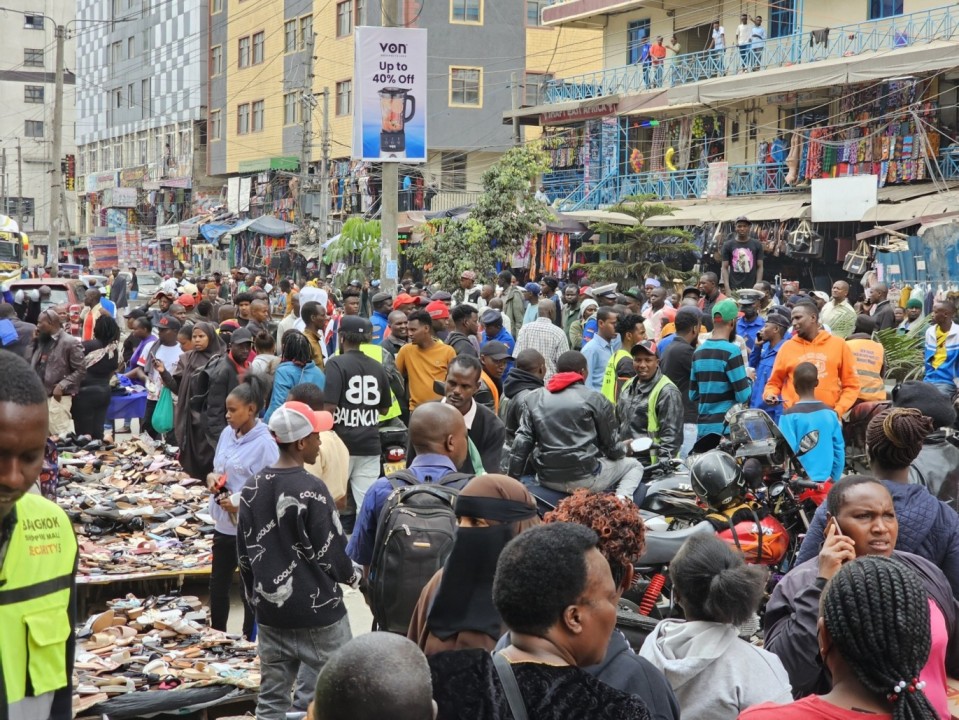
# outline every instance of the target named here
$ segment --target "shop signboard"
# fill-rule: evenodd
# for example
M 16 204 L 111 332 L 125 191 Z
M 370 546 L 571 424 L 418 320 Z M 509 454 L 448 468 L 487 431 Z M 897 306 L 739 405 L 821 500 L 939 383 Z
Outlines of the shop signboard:
M 143 182 L 149 180 L 149 172 L 146 165 L 142 165 L 124 169 L 120 171 L 120 187 L 127 188 L 137 188 L 142 186 Z
M 117 172 L 112 172 L 89 173 L 85 178 L 85 192 L 90 193 L 94 193 L 105 189 L 112 188 L 117 186 Z
M 422 28 L 362 27 L 355 28 L 355 82 L 353 140 L 352 157 L 366 161 L 418 163 L 426 162 L 427 100 L 427 31 Z M 462 92 L 470 92 L 467 86 Z

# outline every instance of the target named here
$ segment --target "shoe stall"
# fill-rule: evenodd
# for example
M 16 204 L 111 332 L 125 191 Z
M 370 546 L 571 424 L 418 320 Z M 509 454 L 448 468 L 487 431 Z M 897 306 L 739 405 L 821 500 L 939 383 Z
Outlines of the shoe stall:
M 57 487 L 56 500 L 73 523 L 79 547 L 76 600 L 78 621 L 74 675 L 74 712 L 76 717 L 134 718 L 170 714 L 219 715 L 211 709 L 237 704 L 241 711 L 252 707 L 260 681 L 256 644 L 236 635 L 213 630 L 208 626 L 209 610 L 200 597 L 186 594 L 192 581 L 206 587 L 211 570 L 213 519 L 207 512 L 210 493 L 203 481 L 188 476 L 175 460 L 176 449 L 155 444 L 145 436 L 112 443 L 71 434 L 50 439 L 56 450 L 49 453 L 57 470 L 48 477 Z

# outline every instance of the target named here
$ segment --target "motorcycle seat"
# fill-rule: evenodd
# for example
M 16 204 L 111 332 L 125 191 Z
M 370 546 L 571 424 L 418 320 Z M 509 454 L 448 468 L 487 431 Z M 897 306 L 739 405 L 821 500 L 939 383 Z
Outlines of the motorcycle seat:
M 867 422 L 875 415 L 889 407 L 892 404 L 888 401 L 868 401 L 857 404 L 849 410 L 848 423 L 856 423 Z
M 715 531 L 711 523 L 704 521 L 689 528 L 664 532 L 647 531 L 645 538 L 646 542 L 645 552 L 639 559 L 636 564 L 642 566 L 665 565 L 670 563 L 686 540 L 691 536 L 702 533 L 714 533 Z

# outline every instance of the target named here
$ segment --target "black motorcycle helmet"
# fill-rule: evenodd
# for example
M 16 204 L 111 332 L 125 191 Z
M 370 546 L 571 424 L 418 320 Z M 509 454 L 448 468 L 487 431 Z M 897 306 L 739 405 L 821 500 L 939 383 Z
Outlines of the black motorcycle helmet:
M 741 468 L 734 458 L 725 452 L 718 450 L 714 450 L 694 456 L 689 459 L 690 480 L 694 491 L 701 501 L 705 503 L 712 509 L 721 510 L 741 502 L 745 495 L 745 480 Z

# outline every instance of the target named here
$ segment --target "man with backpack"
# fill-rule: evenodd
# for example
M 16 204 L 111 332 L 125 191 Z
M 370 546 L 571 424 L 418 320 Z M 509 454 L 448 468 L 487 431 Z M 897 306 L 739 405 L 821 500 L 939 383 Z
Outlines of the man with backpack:
M 354 562 L 362 566 L 368 581 L 368 596 L 379 629 L 405 633 L 416 602 L 422 589 L 444 561 L 451 547 L 456 520 L 452 507 L 454 496 L 472 476 L 456 472 L 467 458 L 468 444 L 466 425 L 460 412 L 451 406 L 440 403 L 426 403 L 416 408 L 410 416 L 409 440 L 418 453 L 408 469 L 377 480 L 366 494 L 346 551 Z M 405 568 L 402 561 L 410 555 L 402 547 L 392 545 L 393 540 L 409 546 L 419 556 L 416 568 Z M 389 588 L 389 602 L 384 603 L 381 588 Z M 402 533 L 390 533 L 393 525 L 406 527 Z M 427 554 L 433 562 L 424 562 Z

